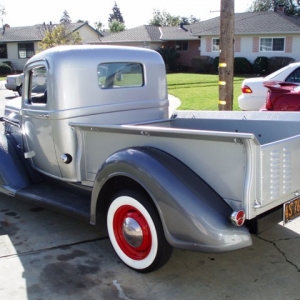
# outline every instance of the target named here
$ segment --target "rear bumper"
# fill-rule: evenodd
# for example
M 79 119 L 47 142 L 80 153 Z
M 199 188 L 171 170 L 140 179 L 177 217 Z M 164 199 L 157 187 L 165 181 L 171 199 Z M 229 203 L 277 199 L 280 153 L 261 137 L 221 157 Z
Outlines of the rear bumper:
M 262 214 L 255 218 L 250 220 L 246 220 L 246 225 L 251 233 L 254 234 L 259 234 L 264 231 L 276 225 L 283 220 L 283 205 L 279 205 L 281 206 L 276 207 L 273 209 Z
M 266 98 L 264 97 L 255 97 L 243 94 L 238 97 L 238 103 L 241 110 L 250 111 L 258 111 L 264 105 L 265 105 Z

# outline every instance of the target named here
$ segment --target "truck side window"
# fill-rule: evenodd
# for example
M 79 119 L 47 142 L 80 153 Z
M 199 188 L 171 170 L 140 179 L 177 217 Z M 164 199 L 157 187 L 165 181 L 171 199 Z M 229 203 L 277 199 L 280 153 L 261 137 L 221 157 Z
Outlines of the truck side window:
M 32 105 L 37 105 L 46 104 L 47 102 L 47 72 L 46 68 L 42 66 L 43 67 L 39 67 L 33 68 L 30 72 L 30 83 L 29 96 L 29 100 Z
M 97 71 L 98 81 L 99 86 L 103 89 L 125 88 L 132 87 L 140 87 L 144 85 L 143 69 L 142 65 L 138 63 L 126 62 L 119 62 L 117 63 L 106 63 L 98 65 Z

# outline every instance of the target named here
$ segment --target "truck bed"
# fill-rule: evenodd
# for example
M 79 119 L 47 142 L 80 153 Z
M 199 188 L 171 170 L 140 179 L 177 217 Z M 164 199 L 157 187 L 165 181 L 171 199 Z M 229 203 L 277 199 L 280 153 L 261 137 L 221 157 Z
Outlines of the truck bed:
M 70 125 L 75 128 L 81 147 L 77 161 L 83 171 L 80 175 L 82 181 L 88 185 L 92 185 L 98 170 L 96 166 L 101 165 L 110 154 L 126 147 L 145 146 L 158 148 L 181 160 L 218 192 L 233 209 L 244 209 L 247 219 L 251 219 L 295 197 L 300 189 L 300 183 L 298 179 L 300 175 L 300 165 L 298 157 L 300 156 L 300 130 L 299 121 L 293 120 L 282 121 L 270 119 L 253 120 L 249 119 L 203 118 L 177 118 L 145 124 L 104 126 L 89 124 L 71 123 Z

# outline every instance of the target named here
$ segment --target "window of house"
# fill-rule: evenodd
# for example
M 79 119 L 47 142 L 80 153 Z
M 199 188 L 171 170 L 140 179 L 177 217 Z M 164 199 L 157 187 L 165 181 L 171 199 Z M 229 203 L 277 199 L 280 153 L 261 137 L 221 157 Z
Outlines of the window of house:
M 212 40 L 212 51 L 219 51 L 220 49 L 219 48 L 219 44 L 220 40 L 215 38 L 213 39 Z
M 128 88 L 129 87 L 140 87 L 144 85 L 143 69 L 142 65 L 138 63 L 126 62 L 120 62 L 116 63 L 106 63 L 98 65 L 97 73 L 99 86 L 103 89 Z
M 181 51 L 187 51 L 188 49 L 188 42 L 186 41 L 177 41 L 176 44 L 176 50 Z
M 7 44 L 0 44 L 0 58 L 8 58 L 7 53 Z
M 29 58 L 33 56 L 34 54 L 34 44 L 32 43 L 19 43 L 18 46 L 18 50 L 19 58 Z
M 260 38 L 260 50 L 261 52 L 268 51 L 284 51 L 285 41 L 285 39 L 283 38 Z

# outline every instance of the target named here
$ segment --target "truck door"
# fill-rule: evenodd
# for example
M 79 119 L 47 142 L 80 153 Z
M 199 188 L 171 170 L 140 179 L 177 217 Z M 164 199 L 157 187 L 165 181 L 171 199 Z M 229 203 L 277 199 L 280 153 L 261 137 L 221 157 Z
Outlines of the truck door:
M 35 63 L 26 70 L 25 79 L 23 86 L 22 117 L 22 125 L 24 137 L 24 143 L 25 157 L 30 160 L 32 167 L 45 174 L 55 177 L 61 177 L 61 173 L 58 164 L 56 156 L 52 132 L 52 123 L 50 111 L 50 104 L 47 98 L 49 85 L 47 65 L 43 62 L 41 63 Z

